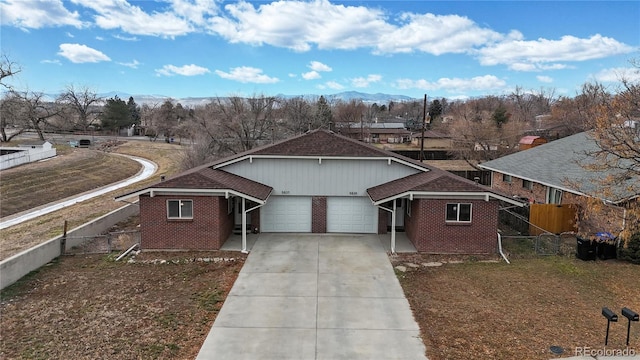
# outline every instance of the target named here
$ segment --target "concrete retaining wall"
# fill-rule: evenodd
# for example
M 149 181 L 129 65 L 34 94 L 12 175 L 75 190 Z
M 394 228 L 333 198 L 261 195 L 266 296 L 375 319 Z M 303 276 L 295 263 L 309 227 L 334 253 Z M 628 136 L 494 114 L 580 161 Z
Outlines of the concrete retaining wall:
M 48 263 L 61 255 L 61 244 L 63 236 L 61 235 L 8 258 L 0 262 L 0 290 L 14 283 L 24 276 L 33 271 Z M 95 235 L 106 232 L 110 227 L 139 213 L 139 206 L 136 204 L 128 204 L 90 222 L 84 224 L 67 232 L 67 236 L 71 238 L 66 242 L 66 248 L 81 245 L 79 237 Z

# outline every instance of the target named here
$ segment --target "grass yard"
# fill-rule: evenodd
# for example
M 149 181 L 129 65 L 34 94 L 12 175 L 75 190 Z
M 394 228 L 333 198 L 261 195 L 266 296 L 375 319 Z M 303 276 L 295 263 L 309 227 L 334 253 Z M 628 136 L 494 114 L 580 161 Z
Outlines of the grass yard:
M 126 157 L 113 155 L 90 149 L 76 149 L 46 161 L 21 166 L 2 171 L 2 182 L 0 182 L 0 195 L 2 202 L 0 209 L 0 217 L 11 215 L 97 188 L 134 176 L 141 168 L 140 164 Z
M 178 169 L 182 148 L 178 145 L 161 142 L 137 141 L 127 141 L 110 150 L 113 152 L 137 156 L 151 160 L 158 165 L 158 170 L 155 175 L 146 180 L 122 189 L 77 204 L 73 206 L 50 213 L 12 227 L 1 230 L 0 243 L 0 261 L 58 235 L 62 234 L 64 222 L 68 221 L 68 228 L 72 229 L 89 221 L 125 205 L 124 203 L 114 201 L 114 197 L 158 181 L 161 175 L 170 175 L 176 173 Z M 56 183 L 56 187 L 49 185 L 42 187 L 55 194 L 60 194 L 66 186 L 64 181 Z M 72 163 L 72 157 L 64 155 L 55 161 L 61 161 L 56 165 L 63 168 Z M 31 201 L 32 196 L 28 193 L 19 198 L 13 199 L 11 203 L 19 203 L 23 201 Z M 41 166 L 49 162 L 21 166 L 15 170 L 29 171 L 30 167 Z M 96 178 L 91 178 L 85 182 L 97 188 Z M 111 172 L 120 174 L 126 171 L 111 167 Z M 2 207 L 8 206 L 2 192 Z M 2 170 L 2 183 L 5 183 L 5 171 Z M 68 147 L 65 154 L 73 150 Z M 139 166 L 138 162 L 132 162 L 135 166 Z M 76 149 L 80 152 L 88 149 Z M 109 158 L 116 158 L 115 154 Z
M 142 253 L 135 257 L 136 263 L 114 262 L 113 256 L 97 255 L 64 256 L 24 278 L 0 293 L 1 332 L 0 341 L 0 359 L 191 359 L 195 358 L 247 256 L 239 252 L 173 253 Z M 233 261 L 213 262 L 214 258 L 233 258 Z M 167 263 L 152 262 L 161 259 Z
M 551 256 L 516 259 L 510 264 L 481 262 L 472 257 L 461 263 L 447 263 L 439 267 L 422 267 L 397 273 L 420 327 L 430 360 L 476 358 L 489 359 L 549 359 L 556 357 L 550 351 L 550 346 L 560 346 L 565 350 L 562 357 L 573 356 L 576 347 L 589 347 L 600 350 L 604 345 L 606 320 L 601 314 L 602 307 L 606 306 L 617 313 L 620 321 L 611 325 L 608 349 L 625 349 L 627 320 L 620 314 L 622 306 L 640 312 L 640 266 L 613 260 L 587 262 L 569 257 Z M 394 266 L 409 263 L 418 264 L 442 260 L 442 257 L 422 255 L 399 255 L 393 259 Z M 630 347 L 640 353 L 640 324 L 632 322 Z

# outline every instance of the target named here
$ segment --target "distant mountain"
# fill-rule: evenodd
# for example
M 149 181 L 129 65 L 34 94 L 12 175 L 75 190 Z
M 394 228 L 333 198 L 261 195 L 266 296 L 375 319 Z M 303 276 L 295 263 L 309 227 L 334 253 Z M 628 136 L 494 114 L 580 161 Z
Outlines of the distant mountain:
M 132 96 L 135 102 L 141 105 L 146 104 L 151 105 L 160 104 L 169 99 L 180 103 L 184 106 L 194 106 L 206 104 L 216 97 L 196 97 L 174 98 L 167 96 L 158 94 L 146 95 L 141 94 L 137 95 L 116 91 L 109 91 L 111 92 L 100 93 L 96 95 L 104 100 L 113 98 L 117 96 L 126 102 Z M 404 95 L 397 95 L 378 93 L 372 94 L 354 91 L 348 91 L 332 94 L 324 94 L 323 96 L 329 100 L 339 100 L 343 101 L 360 100 L 366 103 L 376 103 L 380 105 L 387 104 L 391 101 L 398 102 L 406 102 L 420 100 Z M 315 99 L 321 96 L 317 94 L 309 94 L 291 95 L 277 94 L 276 96 L 288 99 L 298 97 L 303 97 L 306 99 Z M 45 94 L 46 101 L 54 101 L 59 94 Z

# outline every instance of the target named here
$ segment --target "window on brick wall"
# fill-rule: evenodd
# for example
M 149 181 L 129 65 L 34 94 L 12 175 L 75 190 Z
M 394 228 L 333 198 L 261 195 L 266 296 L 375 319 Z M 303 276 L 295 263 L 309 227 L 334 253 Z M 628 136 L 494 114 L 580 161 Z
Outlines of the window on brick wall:
M 533 189 L 533 182 L 528 180 L 524 180 L 523 178 L 522 182 L 522 186 L 524 189 L 531 190 Z
M 169 219 L 193 219 L 193 200 L 167 200 L 167 215 Z
M 546 196 L 547 198 L 547 203 L 550 204 L 561 204 L 562 202 L 562 190 L 556 188 L 548 187 Z
M 503 174 L 502 177 L 502 181 L 505 182 L 510 183 L 512 182 L 512 178 L 511 175 Z
M 446 222 L 471 222 L 471 214 L 472 204 L 468 203 L 448 203 L 446 207 Z

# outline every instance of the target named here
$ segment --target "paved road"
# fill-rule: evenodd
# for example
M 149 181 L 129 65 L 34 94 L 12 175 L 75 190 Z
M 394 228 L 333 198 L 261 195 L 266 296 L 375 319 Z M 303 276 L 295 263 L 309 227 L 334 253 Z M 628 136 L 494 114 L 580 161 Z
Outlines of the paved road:
M 419 336 L 419 329 L 378 235 L 362 235 L 260 234 L 196 359 L 265 359 L 327 360 L 390 359 L 426 359 L 424 345 Z
M 0 224 L 0 229 L 4 229 L 18 224 L 25 221 L 30 220 L 45 214 L 50 213 L 75 204 L 107 193 L 130 185 L 148 178 L 156 172 L 157 168 L 156 164 L 148 160 L 142 158 L 125 155 L 120 155 L 128 157 L 140 163 L 144 168 L 135 176 L 120 182 L 86 193 L 44 206 L 31 211 L 21 213 L 3 218 Z

